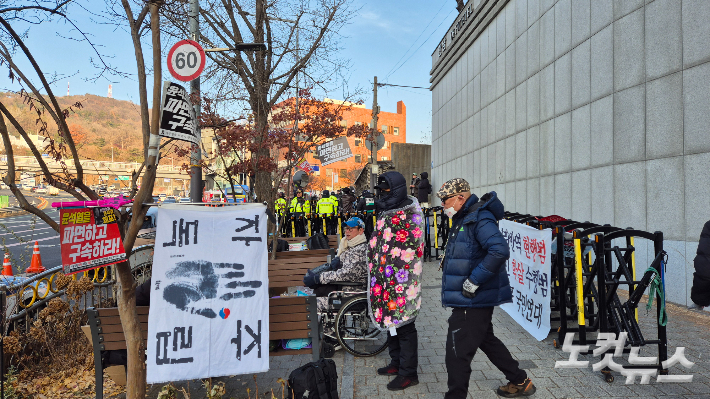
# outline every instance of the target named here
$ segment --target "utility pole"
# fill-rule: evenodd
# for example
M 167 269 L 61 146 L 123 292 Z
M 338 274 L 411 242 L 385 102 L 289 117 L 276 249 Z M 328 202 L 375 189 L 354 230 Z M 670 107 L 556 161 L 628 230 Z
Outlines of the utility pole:
M 202 202 L 202 169 L 200 165 L 201 157 L 201 130 L 199 123 L 201 111 L 200 88 L 200 76 L 190 82 L 191 96 L 197 101 L 193 105 L 195 110 L 196 120 L 196 128 L 197 148 L 193 148 L 190 158 L 191 171 L 190 190 L 190 201 L 194 203 Z M 192 41 L 199 42 L 200 37 L 199 30 L 199 0 L 190 0 L 189 21 L 189 32 Z
M 371 139 L 371 165 L 370 186 L 370 190 L 374 195 L 374 187 L 377 181 L 377 175 L 379 172 L 377 161 L 377 136 L 379 133 L 377 125 L 378 121 L 379 107 L 377 101 L 377 91 L 378 85 L 377 80 L 377 76 L 374 77 L 373 99 L 372 115 L 370 141 Z

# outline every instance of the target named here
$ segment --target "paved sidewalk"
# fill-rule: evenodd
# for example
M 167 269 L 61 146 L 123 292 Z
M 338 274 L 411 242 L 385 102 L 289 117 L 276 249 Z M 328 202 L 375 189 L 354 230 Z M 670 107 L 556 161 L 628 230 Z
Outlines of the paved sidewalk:
M 552 346 L 553 336 L 539 342 L 522 329 L 504 312 L 497 309 L 494 314 L 494 327 L 496 334 L 508 347 L 538 388 L 533 398 L 618 398 L 641 397 L 645 399 L 660 398 L 710 398 L 710 313 L 689 311 L 683 307 L 668 305 L 668 327 L 669 355 L 674 354 L 676 346 L 686 346 L 686 358 L 696 364 L 690 371 L 694 376 L 693 383 L 659 383 L 626 385 L 625 378 L 615 372 L 615 382 L 606 383 L 600 373 L 592 371 L 591 365 L 601 359 L 590 356 L 580 356 L 580 360 L 591 360 L 587 369 L 554 369 L 555 361 L 567 359 L 568 355 Z M 373 358 L 360 358 L 338 351 L 333 359 L 337 364 L 339 372 L 341 399 L 406 397 L 411 398 L 442 398 L 447 389 L 447 376 L 444 364 L 447 320 L 452 310 L 441 308 L 440 286 L 441 274 L 438 270 L 438 262 L 425 263 L 422 309 L 416 323 L 419 337 L 419 385 L 397 393 L 386 390 L 386 385 L 391 378 L 376 375 L 376 370 L 389 362 L 387 351 Z M 470 398 L 498 398 L 494 389 L 506 383 L 503 374 L 494 367 L 483 353 L 479 351 L 473 362 L 469 394 Z M 287 379 L 292 370 L 310 361 L 311 355 L 271 357 L 270 372 L 256 375 L 260 396 L 272 389 L 277 397 L 281 399 L 279 378 Z M 214 380 L 226 382 L 227 394 L 225 398 L 247 398 L 246 389 L 250 389 L 250 397 L 255 398 L 255 383 L 252 376 L 242 375 Z M 655 306 L 648 315 L 643 300 L 639 312 L 644 336 L 649 339 L 655 338 Z M 199 381 L 190 383 L 192 398 L 206 397 Z M 655 356 L 657 351 L 653 348 L 642 348 L 641 356 Z M 685 374 L 681 365 L 671 367 L 671 374 Z M 147 397 L 155 398 L 160 387 L 153 386 Z M 187 387 L 185 382 L 174 385 Z
M 600 373 L 592 371 L 591 366 L 586 369 L 554 369 L 555 361 L 567 359 L 569 355 L 552 346 L 553 335 L 539 342 L 533 338 L 504 312 L 496 308 L 494 315 L 494 329 L 497 335 L 508 347 L 513 355 L 521 364 L 538 388 L 534 398 L 583 398 L 587 397 L 699 398 L 710 398 L 710 316 L 673 305 L 668 305 L 668 327 L 669 355 L 673 355 L 676 346 L 686 346 L 686 358 L 696 364 L 690 371 L 694 376 L 692 383 L 666 383 L 658 384 L 653 381 L 648 385 L 625 385 L 625 378 L 615 372 L 615 382 L 606 383 Z M 438 263 L 430 262 L 425 265 L 422 310 L 416 322 L 419 336 L 419 385 L 398 393 L 387 391 L 386 385 L 392 377 L 376 376 L 376 368 L 386 365 L 390 359 L 386 352 L 374 358 L 354 358 L 354 398 L 376 397 L 383 398 L 402 396 L 409 398 L 442 398 L 447 389 L 447 376 L 444 364 L 447 320 L 452 310 L 442 308 L 440 290 L 441 272 L 437 271 Z M 469 390 L 469 398 L 498 398 L 494 391 L 497 387 L 506 383 L 503 374 L 495 368 L 485 355 L 479 351 L 472 364 L 472 373 Z M 655 338 L 655 308 L 647 315 L 644 307 L 639 310 L 644 336 Z M 683 367 L 678 364 L 671 369 L 671 374 L 685 374 Z M 590 365 L 601 360 L 591 356 L 580 356 L 580 360 L 590 360 Z M 653 350 L 642 350 L 642 355 L 655 355 L 655 346 Z

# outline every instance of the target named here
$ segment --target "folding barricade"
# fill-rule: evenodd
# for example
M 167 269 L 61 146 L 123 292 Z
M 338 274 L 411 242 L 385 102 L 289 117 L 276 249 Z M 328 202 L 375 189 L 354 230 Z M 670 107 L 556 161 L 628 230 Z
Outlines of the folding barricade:
M 551 310 L 559 313 L 559 317 L 552 317 L 551 320 L 559 320 L 560 324 L 553 345 L 559 349 L 567 333 L 577 333 L 578 338 L 571 343 L 581 345 L 596 344 L 596 339 L 590 337 L 588 333 L 613 333 L 617 338 L 622 332 L 627 334 L 626 346 L 658 345 L 658 363 L 651 365 L 624 365 L 625 369 L 656 368 L 662 375 L 669 372 L 661 366 L 667 358 L 667 337 L 665 321 L 664 277 L 667 254 L 663 249 L 663 234 L 659 232 L 651 233 L 630 228 L 622 229 L 608 225 L 602 226 L 587 222 L 582 223 L 570 220 L 546 221 L 542 217 L 516 213 L 506 212 L 506 219 L 541 229 L 551 228 L 556 245 L 556 252 L 552 254 L 552 297 Z M 646 339 L 639 325 L 638 307 L 645 290 L 655 281 L 660 280 L 660 289 L 656 290 L 657 316 L 657 339 Z M 637 267 L 635 253 L 635 239 L 646 239 L 654 244 L 654 258 L 639 280 L 640 271 Z M 610 369 L 606 368 L 601 371 L 608 383 L 614 379 Z M 619 297 L 618 289 L 628 289 L 628 298 L 624 301 Z M 624 246 L 613 245 L 613 240 L 623 240 Z M 631 348 L 625 347 L 623 353 L 629 353 Z M 591 350 L 580 354 L 593 354 Z

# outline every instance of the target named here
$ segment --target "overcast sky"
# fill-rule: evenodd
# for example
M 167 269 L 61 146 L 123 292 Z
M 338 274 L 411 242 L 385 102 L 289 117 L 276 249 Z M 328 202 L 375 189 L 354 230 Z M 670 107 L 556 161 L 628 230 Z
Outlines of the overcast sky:
M 342 36 L 343 58 L 350 60 L 349 88 L 359 87 L 368 90 L 362 98 L 369 109 L 372 104 L 372 82 L 375 74 L 380 82 L 411 86 L 429 87 L 429 72 L 431 68 L 431 53 L 457 14 L 454 0 L 353 0 L 353 8 L 358 10 L 348 25 L 339 32 Z M 91 62 L 98 62 L 97 57 L 86 43 L 76 42 L 59 37 L 56 32 L 67 32 L 66 22 L 56 21 L 31 27 L 26 43 L 35 56 L 41 68 L 48 74 L 62 74 L 52 85 L 56 95 L 65 95 L 68 82 L 72 96 L 87 93 L 106 96 L 108 84 L 112 82 L 114 98 L 138 102 L 137 83 L 134 77 L 110 76 L 92 81 L 98 69 L 91 67 Z M 407 107 L 407 141 L 413 143 L 431 143 L 431 94 L 429 90 L 405 88 L 384 87 L 379 89 L 378 98 L 382 111 L 396 112 L 396 101 L 403 100 Z M 110 25 L 99 25 L 91 21 L 87 12 L 78 7 L 71 7 L 70 12 L 83 30 L 93 33 L 91 40 L 100 45 L 100 52 L 113 56 L 108 61 L 119 70 L 135 74 L 135 59 L 129 34 Z M 10 83 L 4 66 L 0 78 L 0 91 L 17 90 L 17 86 Z M 86 7 L 103 7 L 104 2 L 84 0 Z M 164 79 L 171 79 L 168 70 L 164 68 Z

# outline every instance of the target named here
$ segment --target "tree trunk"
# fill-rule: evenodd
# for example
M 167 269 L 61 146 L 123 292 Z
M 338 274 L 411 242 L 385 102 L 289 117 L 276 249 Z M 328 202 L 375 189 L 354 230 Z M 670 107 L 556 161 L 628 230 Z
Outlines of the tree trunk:
M 145 398 L 147 385 L 146 380 L 145 347 L 136 309 L 135 288 L 135 282 L 128 262 L 124 262 L 116 266 L 118 280 L 120 284 L 119 294 L 117 299 L 119 313 L 127 346 L 127 399 L 134 399 Z M 144 204 L 152 192 L 156 171 L 156 163 L 160 139 L 158 135 L 159 125 L 162 78 L 161 64 L 162 58 L 161 51 L 159 21 L 159 4 L 152 2 L 150 8 L 152 39 L 154 80 L 153 85 L 153 104 L 150 127 L 150 137 L 148 145 L 146 163 L 146 171 L 143 176 L 141 187 L 134 199 L 133 209 L 133 217 L 127 233 L 124 247 L 128 253 L 133 247 L 137 233 L 148 208 Z

